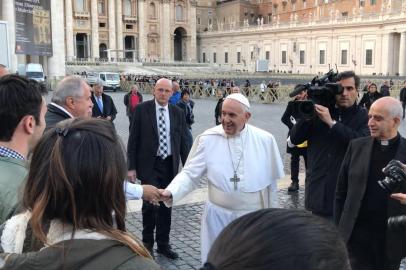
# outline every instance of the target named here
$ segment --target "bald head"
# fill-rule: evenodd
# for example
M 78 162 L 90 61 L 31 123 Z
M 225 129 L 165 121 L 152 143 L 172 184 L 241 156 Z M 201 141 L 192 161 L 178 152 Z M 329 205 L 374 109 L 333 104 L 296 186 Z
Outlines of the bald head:
M 173 92 L 172 87 L 172 81 L 165 78 L 160 78 L 155 85 L 154 90 L 154 95 L 155 99 L 159 105 L 164 106 L 168 104 L 169 99 L 172 95 Z
M 180 88 L 179 83 L 175 81 L 172 82 L 173 88 L 173 92 L 178 92 Z
M 382 97 L 374 102 L 371 107 L 368 114 L 369 118 L 368 124 L 371 134 L 371 136 L 381 140 L 388 140 L 393 138 L 397 136 L 399 126 L 402 118 L 403 112 L 401 103 L 396 99 L 392 97 Z

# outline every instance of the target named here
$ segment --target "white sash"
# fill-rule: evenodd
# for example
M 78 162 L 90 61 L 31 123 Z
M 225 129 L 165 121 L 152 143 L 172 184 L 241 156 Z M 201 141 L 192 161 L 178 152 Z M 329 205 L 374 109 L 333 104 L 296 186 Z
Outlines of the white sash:
M 208 198 L 210 202 L 216 205 L 229 210 L 238 211 L 253 211 L 265 208 L 264 203 L 263 195 L 261 191 L 255 192 L 244 192 L 226 193 L 220 190 L 209 182 L 208 185 Z

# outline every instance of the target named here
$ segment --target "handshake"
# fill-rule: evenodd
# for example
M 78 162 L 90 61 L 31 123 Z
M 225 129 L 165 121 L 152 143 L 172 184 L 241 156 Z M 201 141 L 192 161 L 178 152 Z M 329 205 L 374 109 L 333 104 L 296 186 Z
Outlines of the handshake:
M 157 187 L 150 185 L 142 185 L 143 191 L 142 199 L 154 205 L 159 206 L 160 201 L 164 202 L 166 206 L 171 205 L 172 201 L 172 193 L 167 190 L 155 188 Z

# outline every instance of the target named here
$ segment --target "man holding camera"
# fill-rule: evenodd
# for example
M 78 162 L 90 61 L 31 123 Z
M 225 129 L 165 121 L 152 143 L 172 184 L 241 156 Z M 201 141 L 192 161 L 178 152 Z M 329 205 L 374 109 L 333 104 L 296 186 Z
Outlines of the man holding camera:
M 398 130 L 403 114 L 401 102 L 391 97 L 384 97 L 374 102 L 370 108 L 368 125 L 371 133 L 371 137 L 360 138 L 350 142 L 339 173 L 336 194 L 334 219 L 348 247 L 352 270 L 398 270 L 402 258 L 406 256 L 406 230 L 396 230 L 387 225 L 389 217 L 397 216 L 406 214 L 406 208 L 394 199 L 389 197 L 389 193 L 400 192 L 406 192 L 406 176 L 400 163 L 389 162 L 393 159 L 399 160 L 402 164 L 406 162 L 406 140 L 398 134 Z
M 305 189 L 305 208 L 317 215 L 332 221 L 333 217 L 333 207 L 336 184 L 339 169 L 349 143 L 352 139 L 369 135 L 368 125 L 367 127 L 368 118 L 366 110 L 359 107 L 356 103 L 360 78 L 352 71 L 345 71 L 337 75 L 337 82 L 341 84 L 343 90 L 341 94 L 335 95 L 335 105 L 330 108 L 316 104 L 315 109 L 316 117 L 309 119 L 301 119 L 294 125 L 290 133 L 291 142 L 295 145 L 300 144 L 307 140 L 308 144 L 307 151 L 307 165 Z

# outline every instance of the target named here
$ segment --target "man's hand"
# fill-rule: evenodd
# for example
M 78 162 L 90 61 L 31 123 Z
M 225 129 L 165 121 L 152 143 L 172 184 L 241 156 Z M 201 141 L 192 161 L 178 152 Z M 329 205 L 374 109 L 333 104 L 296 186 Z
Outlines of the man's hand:
M 143 189 L 143 194 L 142 199 L 150 202 L 151 204 L 158 205 L 161 197 L 161 193 L 160 193 L 159 189 L 154 186 L 150 185 L 142 185 Z
M 406 194 L 402 193 L 393 193 L 395 194 L 391 194 L 391 198 L 398 200 L 401 204 L 406 204 Z
M 107 116 L 106 119 L 110 121 L 111 121 L 112 117 L 111 116 Z
M 331 116 L 328 108 L 324 106 L 317 104 L 315 104 L 315 109 L 317 114 L 319 118 L 331 128 L 334 125 L 335 121 L 334 122 Z
M 129 182 L 134 183 L 136 182 L 136 170 L 129 170 L 127 173 L 127 178 Z

